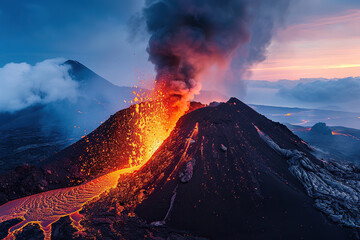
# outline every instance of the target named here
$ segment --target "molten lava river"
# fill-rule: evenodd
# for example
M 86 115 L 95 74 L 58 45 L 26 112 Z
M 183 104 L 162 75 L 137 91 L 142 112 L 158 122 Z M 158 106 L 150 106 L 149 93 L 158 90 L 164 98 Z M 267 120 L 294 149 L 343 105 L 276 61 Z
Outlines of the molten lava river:
M 22 221 L 9 229 L 9 234 L 5 239 L 15 239 L 14 233 L 20 230 L 28 224 L 33 223 L 39 224 L 45 236 L 45 239 L 51 239 L 51 224 L 57 221 L 62 217 L 69 216 L 77 228 L 81 229 L 79 222 L 81 218 L 79 212 L 85 204 L 111 189 L 116 187 L 119 179 L 124 175 L 131 174 L 143 166 L 162 143 L 169 135 L 182 113 L 171 113 L 170 119 L 167 109 L 161 100 L 155 101 L 151 99 L 149 101 L 135 105 L 135 114 L 137 118 L 135 129 L 137 135 L 141 136 L 142 142 L 130 143 L 140 148 L 143 156 L 132 156 L 129 153 L 129 163 L 131 167 L 112 172 L 85 183 L 78 186 L 53 190 L 11 201 L 1 206 L 0 207 L 0 222 L 2 222 L 17 218 L 23 219 Z
M 26 197 L 12 201 L 0 206 L 0 220 L 1 222 L 16 218 L 21 218 L 23 221 L 14 226 L 9 230 L 11 234 L 8 239 L 12 238 L 12 233 L 16 230 L 20 229 L 29 223 L 38 223 L 44 231 L 45 239 L 50 239 L 51 229 L 51 224 L 60 219 L 61 217 L 69 215 L 74 222 L 75 226 L 79 226 L 79 221 L 82 216 L 78 213 L 84 204 L 112 188 L 116 187 L 118 180 L 121 175 L 133 173 L 141 167 L 137 166 L 116 171 L 105 175 L 79 186 L 53 190 L 46 192 Z

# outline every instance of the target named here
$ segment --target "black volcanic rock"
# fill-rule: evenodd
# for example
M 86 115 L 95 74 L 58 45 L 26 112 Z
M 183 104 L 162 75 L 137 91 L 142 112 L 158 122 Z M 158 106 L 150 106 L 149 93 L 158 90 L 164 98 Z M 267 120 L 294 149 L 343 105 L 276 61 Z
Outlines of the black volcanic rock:
M 129 142 L 138 140 L 132 129 L 136 121 L 132 114 L 135 112 L 135 105 L 113 115 L 104 123 L 91 133 L 72 145 L 50 157 L 42 162 L 37 166 L 22 165 L 18 167 L 13 171 L 0 176 L 0 192 L 5 194 L 0 196 L 0 204 L 18 198 L 53 189 L 74 186 L 93 179 L 102 175 L 121 168 L 128 167 L 130 151 L 138 152 L 139 150 L 133 147 L 129 146 Z
M 332 131 L 331 130 L 325 123 L 319 122 L 320 123 L 316 123 L 311 129 L 309 133 L 311 134 L 318 135 L 325 135 L 330 136 L 332 135 Z
M 159 237 L 166 232 L 185 231 L 188 235 L 215 239 L 342 239 L 349 238 L 349 231 L 337 227 L 313 207 L 313 201 L 307 194 L 302 184 L 291 172 L 286 157 L 261 138 L 256 128 L 264 132 L 281 148 L 293 152 L 301 152 L 310 161 L 321 165 L 321 161 L 315 158 L 306 144 L 283 125 L 269 120 L 238 100 L 233 98 L 215 107 L 200 108 L 182 117 L 169 137 L 144 167 L 134 174 L 120 181 L 117 188 L 108 195 L 86 206 L 83 211 L 86 217 L 84 223 L 90 234 L 109 234 L 109 229 L 125 239 L 144 238 L 149 235 Z M 91 220 L 105 213 L 116 211 L 119 204 L 123 210 L 117 221 L 109 224 L 109 228 L 103 229 L 92 224 Z

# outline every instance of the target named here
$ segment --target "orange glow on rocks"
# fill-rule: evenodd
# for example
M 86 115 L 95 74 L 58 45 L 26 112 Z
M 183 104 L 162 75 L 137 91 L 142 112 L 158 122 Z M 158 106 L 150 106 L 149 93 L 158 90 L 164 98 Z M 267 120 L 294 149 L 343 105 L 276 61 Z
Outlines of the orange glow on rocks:
M 185 102 L 181 105 L 174 105 L 174 103 L 168 100 L 168 97 L 164 90 L 160 89 L 155 91 L 149 96 L 145 97 L 138 93 L 134 92 L 135 96 L 133 102 L 137 103 L 139 104 L 134 105 L 135 110 L 132 114 L 135 121 L 133 128 L 129 131 L 133 131 L 135 135 L 135 140 L 129 142 L 129 146 L 133 149 L 138 149 L 137 153 L 134 152 L 129 154 L 129 162 L 130 166 L 140 165 L 147 161 L 160 146 L 170 133 L 175 126 L 177 121 L 188 109 L 188 102 Z M 139 102 L 143 100 L 144 102 Z
M 74 222 L 74 226 L 78 226 L 80 231 L 81 227 L 79 224 L 81 217 L 78 212 L 82 209 L 83 205 L 116 186 L 121 175 L 130 174 L 139 169 L 140 165 L 136 167 L 128 168 L 110 173 L 84 184 L 74 187 L 59 189 L 46 192 L 26 197 L 12 201 L 0 206 L 0 222 L 2 222 L 16 218 L 21 218 L 23 221 L 14 226 L 9 229 L 9 235 L 7 239 L 14 239 L 14 233 L 30 223 L 38 223 L 43 231 L 46 239 L 51 239 L 51 224 L 57 221 L 62 217 L 69 215 Z
M 346 134 L 339 132 L 332 131 L 332 135 L 335 136 L 341 136 L 350 137 L 356 140 L 360 141 L 360 139 L 350 134 Z
M 160 146 L 169 135 L 178 120 L 185 112 L 188 108 L 187 102 L 182 106 L 173 104 L 162 91 L 158 90 L 147 96 L 143 96 L 143 94 L 134 92 L 135 97 L 132 102 L 137 103 L 129 108 L 133 108 L 128 117 L 129 123 L 118 123 L 120 124 L 129 124 L 128 132 L 125 136 L 128 145 L 124 147 L 123 152 L 128 155 L 128 168 L 124 168 L 101 176 L 78 186 L 48 191 L 15 200 L 0 206 L 0 223 L 15 218 L 20 218 L 24 220 L 11 228 L 10 227 L 8 239 L 14 238 L 14 233 L 30 223 L 35 223 L 39 224 L 44 233 L 46 239 L 50 239 L 51 235 L 51 224 L 57 221 L 62 217 L 66 216 L 70 216 L 75 226 L 81 231 L 79 212 L 85 204 L 104 193 L 115 187 L 122 175 L 131 174 L 143 166 Z M 102 161 L 102 155 L 98 154 L 97 159 L 91 163 L 96 164 Z M 82 166 L 82 172 L 87 170 L 86 166 Z

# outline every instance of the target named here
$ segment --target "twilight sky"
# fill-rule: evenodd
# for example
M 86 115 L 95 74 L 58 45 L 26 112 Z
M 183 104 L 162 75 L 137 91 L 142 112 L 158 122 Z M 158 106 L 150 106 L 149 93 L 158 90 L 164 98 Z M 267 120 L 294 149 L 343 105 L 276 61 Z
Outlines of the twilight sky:
M 146 46 L 147 42 L 147 36 L 143 30 L 137 31 L 128 27 L 132 16 L 140 11 L 144 4 L 143 0 L 114 1 L 79 0 L 75 1 L 65 0 L 60 1 L 20 0 L 1 0 L 0 5 L 0 67 L 10 62 L 26 62 L 32 64 L 50 58 L 60 57 L 78 60 L 102 76 L 119 85 L 132 85 L 137 83 L 139 77 L 150 78 L 153 74 L 153 67 L 147 60 Z M 291 79 L 325 77 L 330 78 L 337 77 L 360 76 L 360 68 L 360 0 L 302 0 L 293 2 L 288 14 L 284 27 L 277 32 L 268 51 L 268 59 L 252 68 L 253 72 L 250 79 L 263 80 Z M 134 32 L 138 32 L 136 39 L 132 36 Z
M 262 63 L 253 68 L 253 72 L 252 79 L 266 80 L 313 78 L 323 77 L 326 78 L 340 78 L 360 75 L 360 1 L 350 0 L 341 1 L 331 0 L 303 0 L 298 3 L 294 3 L 289 13 L 287 27 L 279 30 L 272 43 L 269 49 L 268 59 Z

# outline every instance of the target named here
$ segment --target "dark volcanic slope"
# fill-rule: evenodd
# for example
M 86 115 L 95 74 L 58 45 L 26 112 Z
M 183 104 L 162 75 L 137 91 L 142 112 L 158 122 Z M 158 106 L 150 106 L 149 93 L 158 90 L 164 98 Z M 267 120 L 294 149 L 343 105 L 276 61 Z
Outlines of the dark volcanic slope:
M 113 115 L 103 124 L 91 133 L 79 141 L 73 144 L 62 151 L 47 159 L 37 167 L 33 166 L 25 166 L 19 167 L 12 172 L 5 174 L 0 177 L 0 205 L 10 200 L 53 189 L 77 185 L 81 183 L 95 178 L 103 174 L 108 173 L 116 169 L 120 169 L 128 166 L 130 155 L 138 154 L 138 148 L 128 145 L 132 142 L 139 141 L 138 136 L 134 134 L 133 127 L 136 121 L 135 112 L 135 105 Z M 145 103 L 141 105 L 145 108 Z
M 98 75 L 77 61 L 69 60 L 63 63 L 69 67 L 69 73 L 73 80 L 77 82 L 77 98 L 54 101 L 48 103 L 31 106 L 22 110 L 11 113 L 0 112 L 0 174 L 11 171 L 16 167 L 26 163 L 33 165 L 37 165 L 41 160 L 46 158 L 63 149 L 78 140 L 84 135 L 91 132 L 103 122 L 120 109 L 127 108 L 134 97 L 133 91 L 140 92 L 146 94 L 148 90 L 131 87 L 121 87 L 113 84 Z
M 300 181 L 290 173 L 288 164 L 285 158 L 266 143 L 259 135 L 255 127 L 256 126 L 264 132 L 282 148 L 301 151 L 313 162 L 320 162 L 309 153 L 310 149 L 296 136 L 289 131 L 285 126 L 267 119 L 236 99 L 231 99 L 229 102 L 212 107 L 201 108 L 182 117 L 173 132 L 151 159 L 136 175 L 120 182 L 117 188 L 106 197 L 87 206 L 84 210 L 86 217 L 85 226 L 101 236 L 120 237 L 127 239 L 144 238 L 151 231 L 159 233 L 160 229 L 174 229 L 191 233 L 192 235 L 218 239 L 343 239 L 349 237 L 347 232 L 331 223 L 318 211 L 313 206 L 313 201 L 306 193 Z M 108 220 L 106 227 L 91 223 L 107 216 L 116 216 L 120 208 L 123 213 L 123 222 Z M 130 227 L 134 221 L 125 216 L 132 216 L 127 211 L 135 211 L 138 220 L 137 227 Z M 144 219 L 147 224 L 138 219 Z M 156 229 L 156 225 L 163 226 Z
M 105 122 L 91 133 L 75 143 L 45 160 L 38 166 L 31 166 L 27 165 L 18 167 L 13 171 L 6 174 L 0 175 L 0 205 L 8 201 L 30 195 L 49 190 L 71 186 L 75 186 L 115 170 L 129 167 L 129 157 L 135 158 L 140 155 L 140 146 L 141 140 L 136 132 L 137 113 L 135 105 L 125 109 L 120 111 L 113 115 Z M 140 103 L 138 111 L 140 113 L 149 109 L 148 103 Z M 205 106 L 196 102 L 191 103 L 190 111 Z M 137 146 L 132 143 L 139 143 Z

